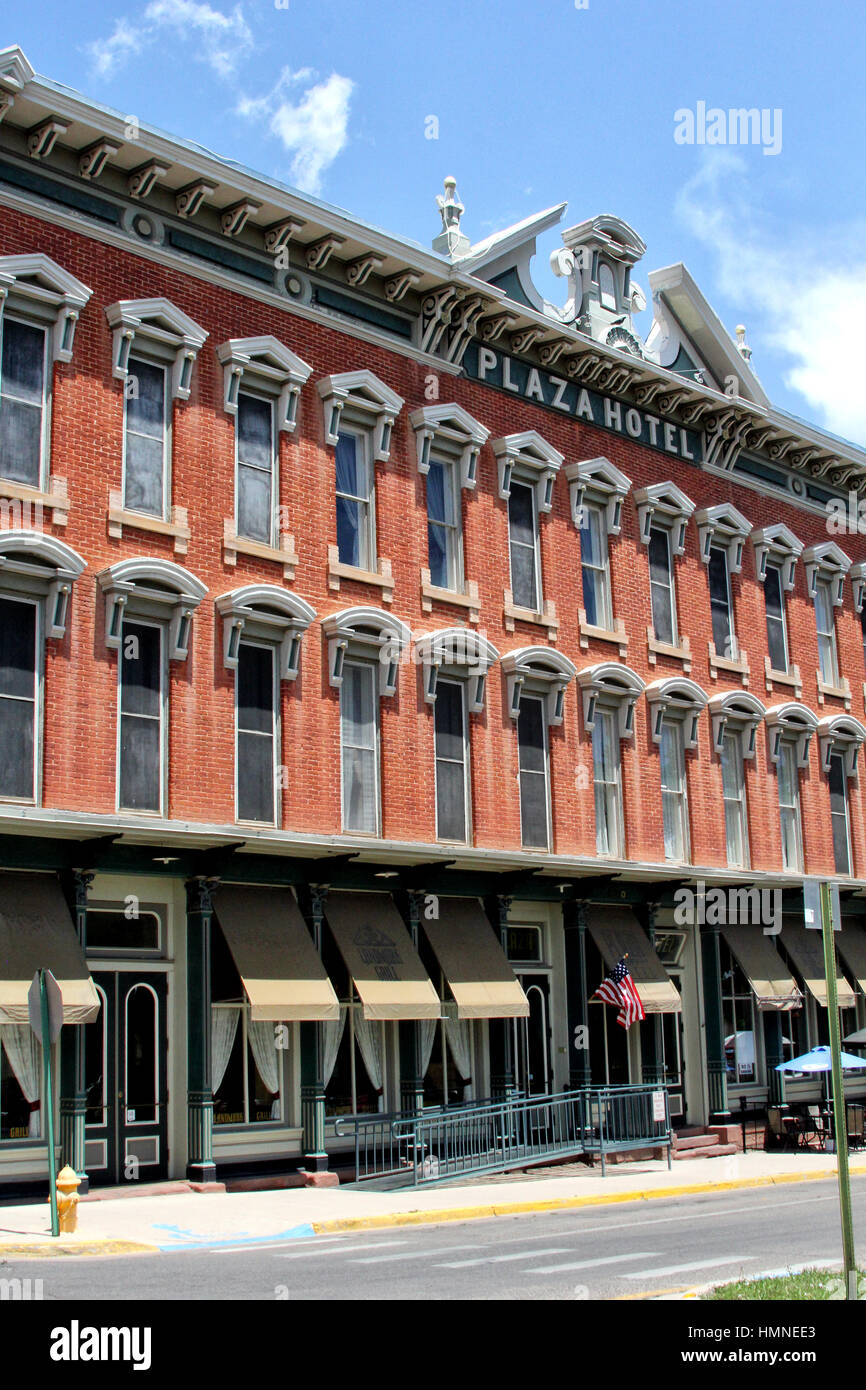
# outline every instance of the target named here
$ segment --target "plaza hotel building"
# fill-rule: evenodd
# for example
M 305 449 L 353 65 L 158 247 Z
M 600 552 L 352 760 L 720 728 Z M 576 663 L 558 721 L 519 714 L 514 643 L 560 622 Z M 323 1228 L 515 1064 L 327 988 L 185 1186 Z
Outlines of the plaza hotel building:
M 819 934 L 804 928 L 804 879 L 840 880 L 839 986 L 845 1032 L 866 1023 L 866 819 L 858 759 L 864 728 L 866 549 L 855 525 L 866 452 L 772 405 L 753 369 L 743 331 L 728 333 L 682 263 L 631 279 L 646 249 L 636 231 L 612 214 L 569 225 L 551 259 L 564 302 L 546 302 L 528 273 L 537 238 L 563 221 L 564 204 L 473 244 L 453 179 L 438 200 L 441 226 L 429 250 L 91 101 L 35 72 L 17 47 L 0 55 L 0 1192 L 44 1192 L 46 1167 L 40 1052 L 28 1027 L 27 991 L 36 968 L 50 967 L 61 986 L 65 1023 L 58 1044 L 58 1154 L 92 1184 L 186 1177 L 199 1181 L 340 1167 L 347 1155 L 339 1117 L 608 1083 L 666 1086 L 675 1124 L 723 1122 L 741 1100 L 779 1099 L 778 1062 L 828 1038 Z M 591 994 L 626 953 L 648 1016 L 626 1032 Z M 732 921 L 698 909 L 721 886 L 728 901 L 779 907 Z M 853 525 L 836 534 L 828 513 L 854 507 Z M 644 340 L 634 320 L 650 299 L 653 325 Z

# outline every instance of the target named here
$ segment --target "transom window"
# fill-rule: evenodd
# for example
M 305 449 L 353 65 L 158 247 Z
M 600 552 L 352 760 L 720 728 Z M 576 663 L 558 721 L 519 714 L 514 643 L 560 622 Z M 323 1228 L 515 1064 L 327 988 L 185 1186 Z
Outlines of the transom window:
M 167 385 L 167 370 L 164 366 L 138 358 L 130 358 L 125 388 L 125 414 L 124 507 L 158 517 L 164 517 L 168 485 L 169 438 L 170 434 Z
M 276 768 L 278 744 L 277 729 L 278 723 L 277 710 L 278 688 L 275 666 L 276 651 L 273 647 L 241 641 L 237 656 L 236 687 L 236 819 L 273 825 L 276 820 Z
M 517 723 L 521 824 L 522 846 L 546 849 L 550 848 L 547 724 L 544 714 L 544 703 L 542 698 L 523 696 L 520 701 L 520 707 Z
M 336 489 L 337 541 L 340 563 L 370 571 L 375 567 L 375 506 L 373 473 L 369 458 L 369 439 L 367 435 L 340 429 L 336 444 Z
M 41 486 L 45 473 L 43 463 L 46 447 L 48 362 L 47 361 L 47 329 L 11 317 L 7 311 L 2 318 L 2 354 L 0 358 L 0 473 L 4 478 L 37 488 Z
M 583 598 L 587 624 L 609 630 L 612 626 L 613 618 L 610 583 L 606 508 L 596 505 L 584 503 L 581 510 L 580 536 Z

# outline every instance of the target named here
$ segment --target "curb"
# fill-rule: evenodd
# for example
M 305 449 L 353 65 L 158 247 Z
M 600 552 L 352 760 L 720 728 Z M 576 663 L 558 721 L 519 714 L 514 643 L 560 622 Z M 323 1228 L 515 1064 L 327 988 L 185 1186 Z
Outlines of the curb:
M 56 1244 L 52 1238 L 51 1243 L 39 1244 L 0 1244 L 0 1262 L 8 1258 L 21 1259 L 33 1258 L 37 1259 L 82 1256 L 153 1254 L 159 1253 L 159 1247 L 139 1242 L 120 1240 L 105 1239 L 77 1244 Z

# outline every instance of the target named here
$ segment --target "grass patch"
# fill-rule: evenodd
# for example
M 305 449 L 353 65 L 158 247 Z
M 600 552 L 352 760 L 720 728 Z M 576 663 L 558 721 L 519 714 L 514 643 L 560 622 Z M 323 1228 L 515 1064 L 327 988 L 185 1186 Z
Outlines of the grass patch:
M 818 1269 L 808 1269 L 800 1272 L 774 1277 L 738 1281 L 720 1286 L 702 1295 L 702 1299 L 708 1301 L 841 1301 L 844 1297 L 844 1284 L 840 1273 Z M 860 1271 L 858 1280 L 859 1298 L 866 1298 L 866 1273 Z

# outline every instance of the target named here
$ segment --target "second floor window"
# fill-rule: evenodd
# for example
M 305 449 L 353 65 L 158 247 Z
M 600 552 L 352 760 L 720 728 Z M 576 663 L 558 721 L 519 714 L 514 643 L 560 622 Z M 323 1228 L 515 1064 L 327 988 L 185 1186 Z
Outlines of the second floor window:
M 448 461 L 431 459 L 426 480 L 429 564 L 432 585 L 457 592 L 463 588 L 459 519 L 460 511 L 460 496 L 457 486 L 455 464 Z
M 837 874 L 850 875 L 852 871 L 849 815 L 848 808 L 847 781 L 843 756 L 834 752 L 830 757 L 828 774 L 830 794 L 832 832 L 834 855 L 834 867 Z
M 372 472 L 368 456 L 368 438 L 363 435 L 341 431 L 338 436 L 336 450 L 337 541 L 340 563 L 369 571 L 375 569 L 375 523 Z
M 687 794 L 682 726 L 678 723 L 666 721 L 662 725 L 660 745 L 661 779 L 665 858 L 674 862 L 688 861 L 689 853 Z
M 604 856 L 622 857 L 622 821 L 619 735 L 616 714 L 609 710 L 596 710 L 592 733 L 593 767 L 597 854 Z
M 519 776 L 522 844 L 526 847 L 548 849 L 550 845 L 547 737 L 543 699 L 524 696 L 521 700 L 517 723 Z
M 735 660 L 737 656 L 729 578 L 727 551 L 720 547 L 712 547 L 710 553 L 708 571 L 714 648 L 717 656 L 727 660 Z
M 788 647 L 784 597 L 780 570 L 777 566 L 768 564 L 764 585 L 766 620 L 768 648 L 771 669 L 787 674 L 789 668 Z
M 585 505 L 582 512 L 580 536 L 583 598 L 587 624 L 610 630 L 613 621 L 608 560 L 608 543 L 605 510 L 599 506 Z
M 657 641 L 675 645 L 677 640 L 676 605 L 669 536 L 667 530 L 657 527 L 651 528 L 648 548 L 649 554 L 651 601 L 654 634 Z
M 237 444 L 237 529 L 238 536 L 271 545 L 274 537 L 275 458 L 273 402 L 241 391 L 238 396 L 236 436 Z
M 35 760 L 37 721 L 37 606 L 32 603 L 0 599 L 0 798 L 33 801 L 35 794 Z
M 344 830 L 375 834 L 379 827 L 378 706 L 376 684 L 377 669 L 372 664 L 346 663 L 343 669 L 340 698 L 342 782 L 342 814 Z
M 0 476 L 37 488 L 42 486 L 44 476 L 43 459 L 45 448 L 47 370 L 45 329 L 11 318 L 6 314 L 2 322 L 2 352 L 0 356 Z
M 468 839 L 468 749 L 464 685 L 460 682 L 440 680 L 437 684 L 434 709 L 436 776 L 436 838 L 464 842 Z
M 540 610 L 538 535 L 535 488 L 530 485 L 512 481 L 508 503 L 509 531 L 512 597 L 515 605 L 535 612 Z
M 243 642 L 239 645 L 236 684 L 236 717 L 237 819 L 274 825 L 275 819 L 277 732 L 274 648 Z
M 748 846 L 742 749 L 740 735 L 733 733 L 724 733 L 720 756 L 721 762 L 726 835 L 727 862 L 729 867 L 746 867 L 748 863 Z
M 802 835 L 800 809 L 799 774 L 796 759 L 796 751 L 793 743 L 785 741 L 780 744 L 778 763 L 778 791 L 779 797 L 783 868 L 788 871 L 802 872 L 803 867 Z
M 839 675 L 835 620 L 831 584 L 825 580 L 818 580 L 814 597 L 819 657 L 819 669 L 822 681 L 828 685 L 839 687 Z
M 167 468 L 169 432 L 167 410 L 166 369 L 162 366 L 131 357 L 125 392 L 124 484 L 124 506 L 128 509 L 159 517 L 164 517 L 167 489 Z
M 133 811 L 162 812 L 163 798 L 165 677 L 163 655 L 163 629 L 159 626 L 135 622 L 124 622 L 119 650 L 119 742 L 118 809 Z

